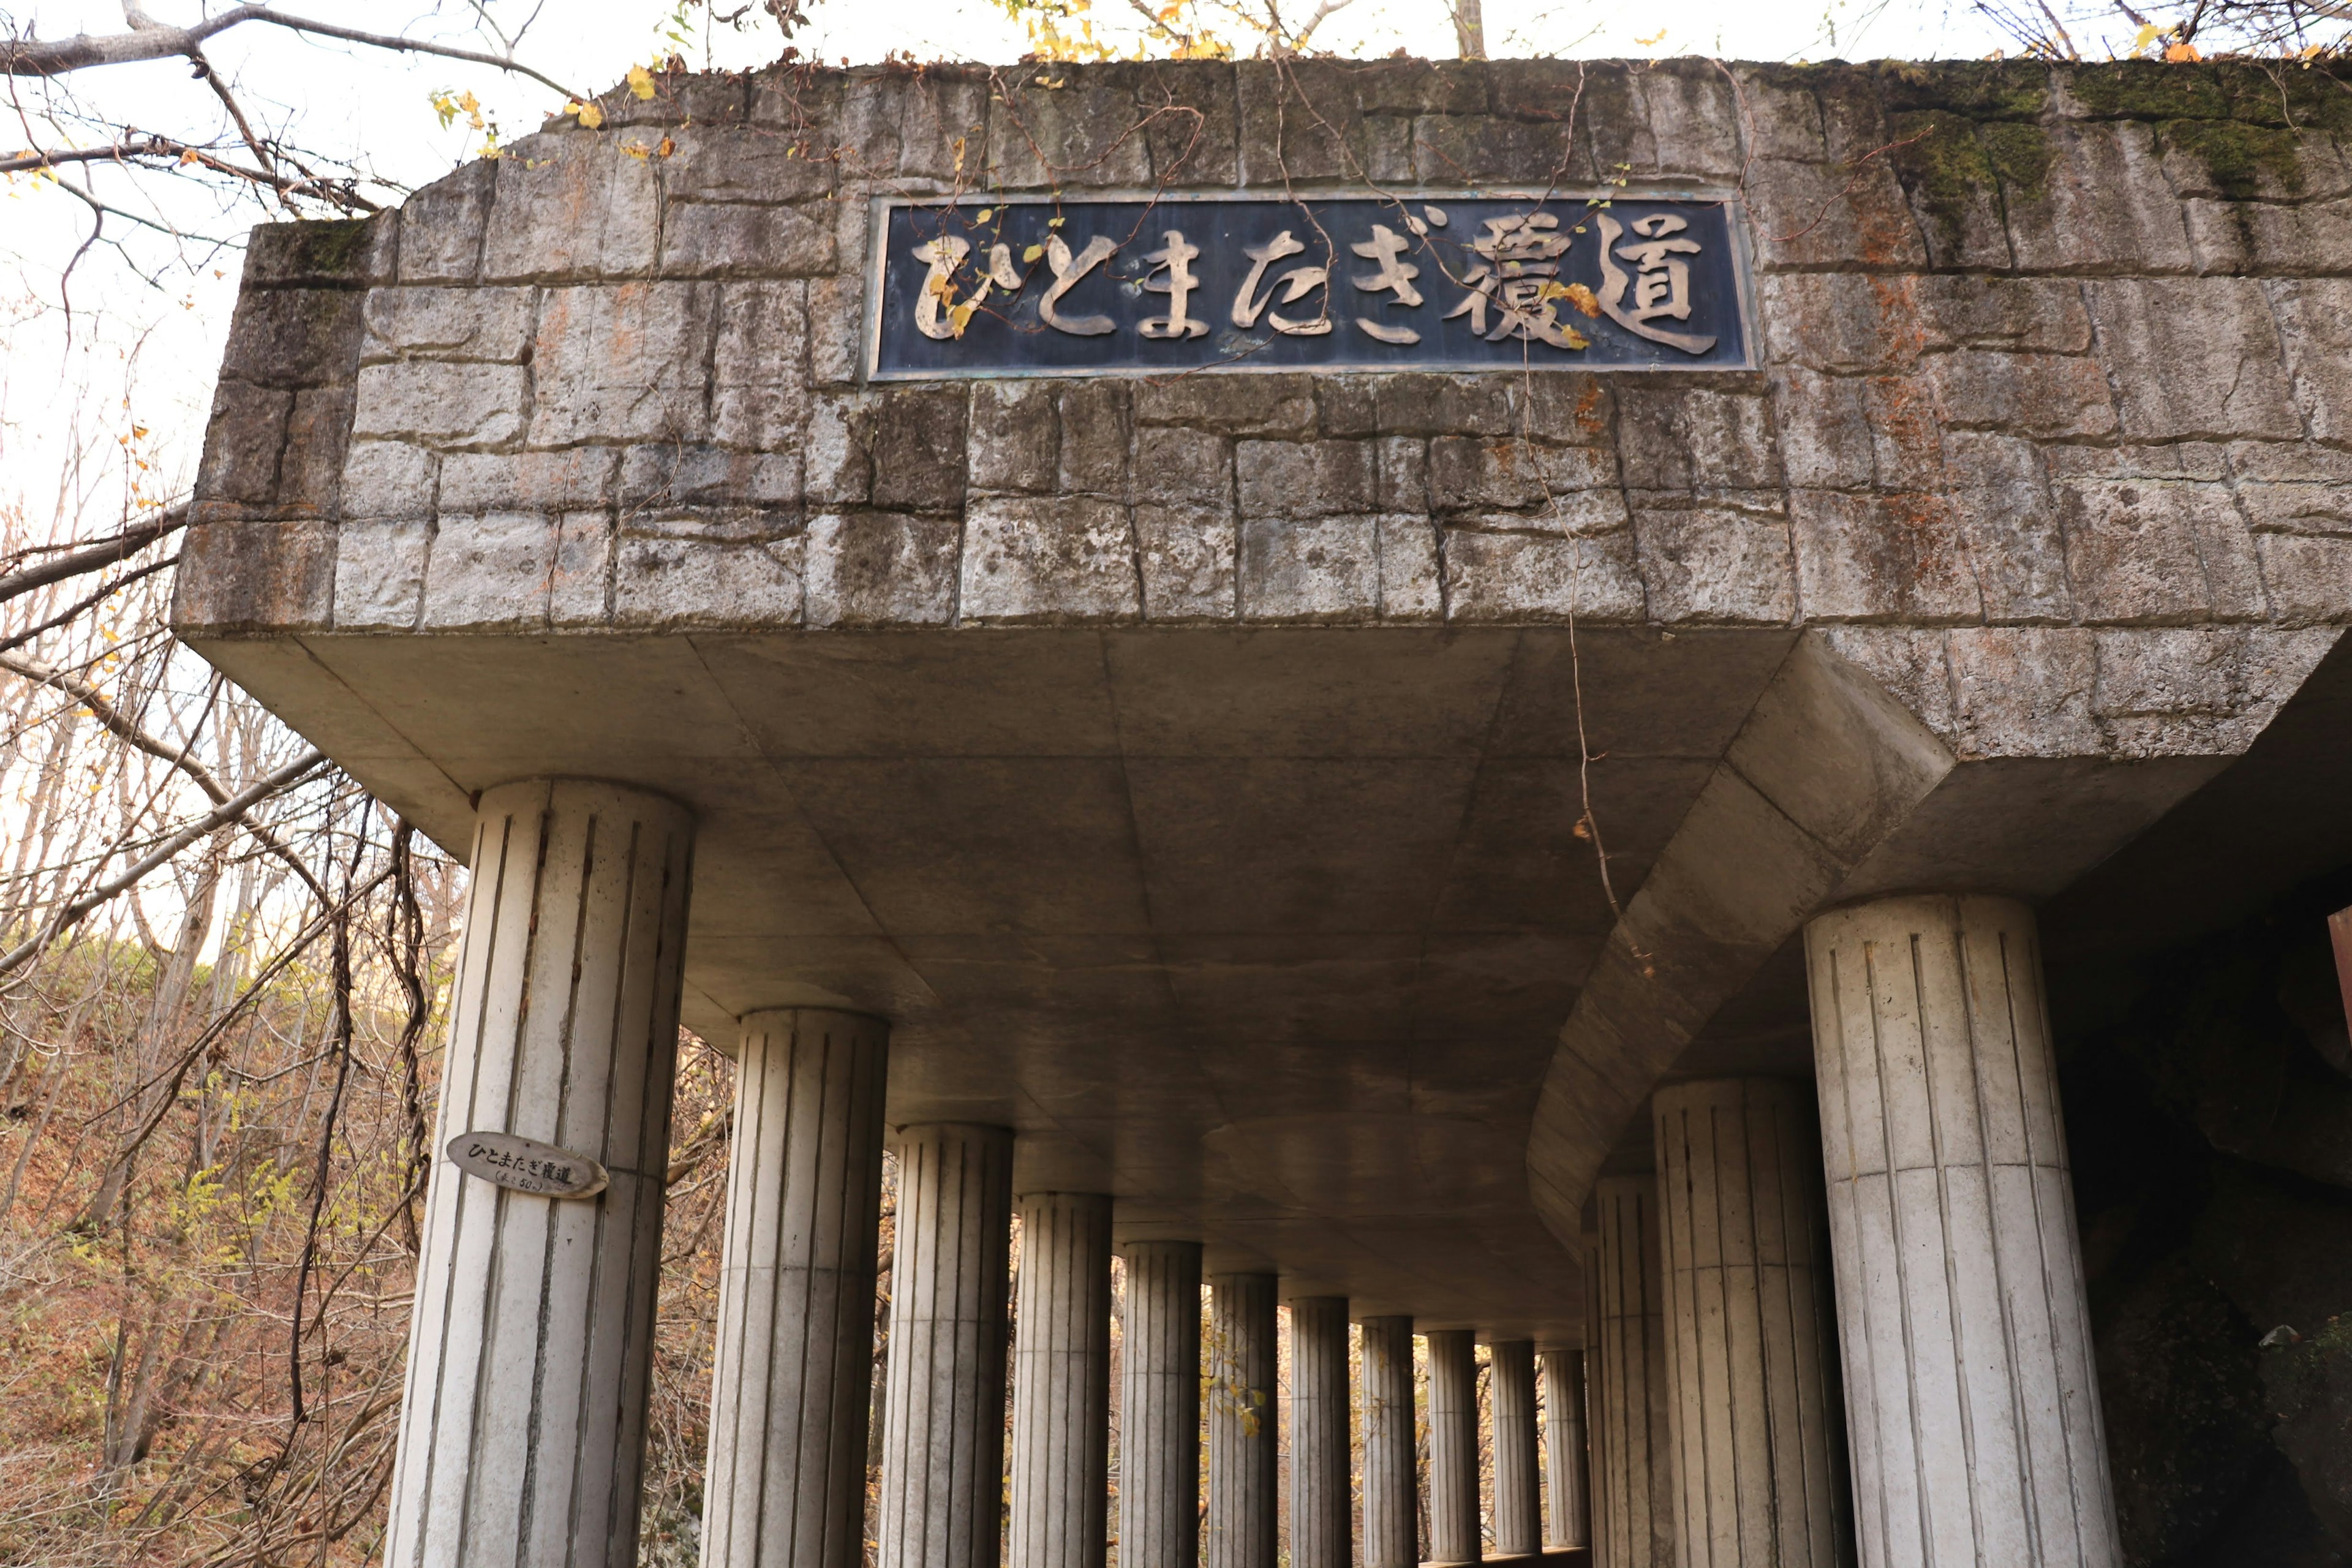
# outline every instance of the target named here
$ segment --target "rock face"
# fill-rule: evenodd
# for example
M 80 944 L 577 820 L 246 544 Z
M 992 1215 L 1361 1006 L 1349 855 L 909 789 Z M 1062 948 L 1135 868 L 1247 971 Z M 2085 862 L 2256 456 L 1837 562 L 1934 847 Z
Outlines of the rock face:
M 213 424 L 177 616 L 188 635 L 1204 623 L 1823 626 L 1965 756 L 2170 755 L 2236 751 L 2352 614 L 2352 165 L 2338 142 L 2352 99 L 2314 70 L 2275 83 L 2239 67 L 1968 65 L 1718 68 L 1707 62 L 1096 65 L 1045 76 L 961 67 L 661 78 L 651 100 L 614 94 L 599 132 L 563 120 L 367 223 L 264 229 L 254 246 Z M 993 190 L 1278 190 L 1289 183 L 1598 185 L 1618 180 L 1723 192 L 1746 203 L 1762 368 L 1729 374 L 1254 375 L 875 386 L 860 380 L 873 197 Z
M 2352 881 L 2341 876 L 2305 887 L 2255 921 L 2115 976 L 2074 975 L 2058 985 L 2065 1047 L 2067 1108 L 2121 1524 L 2131 1563 L 2282 1568 L 2352 1562 L 2352 1180 L 2337 1163 L 2352 1140 L 2345 1094 L 2352 1080 L 2336 1063 L 2345 1021 L 2329 962 L 2325 913 L 2352 900 Z

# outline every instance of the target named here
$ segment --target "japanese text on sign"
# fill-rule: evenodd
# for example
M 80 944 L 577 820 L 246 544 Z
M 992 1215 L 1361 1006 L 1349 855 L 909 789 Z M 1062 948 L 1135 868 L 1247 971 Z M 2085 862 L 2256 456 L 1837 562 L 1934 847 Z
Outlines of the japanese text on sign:
M 879 380 L 1018 374 L 1145 374 L 1230 368 L 1742 368 L 1751 361 L 1736 203 L 1617 195 L 1604 195 L 1247 198 L 881 204 L 868 371 Z
M 602 1192 L 609 1183 L 609 1173 L 599 1162 L 557 1146 L 513 1133 L 482 1131 L 465 1133 L 450 1140 L 444 1152 L 462 1171 L 511 1190 L 559 1198 L 585 1198 Z

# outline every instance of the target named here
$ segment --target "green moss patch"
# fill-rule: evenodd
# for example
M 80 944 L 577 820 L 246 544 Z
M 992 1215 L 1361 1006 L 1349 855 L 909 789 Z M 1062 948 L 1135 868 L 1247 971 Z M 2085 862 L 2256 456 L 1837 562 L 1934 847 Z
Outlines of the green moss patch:
M 2032 61 L 1887 62 L 1875 68 L 1885 107 L 1891 111 L 1947 110 L 1974 119 L 2033 119 L 2046 111 L 2051 97 L 2048 68 Z
M 2157 120 L 2227 118 L 2231 102 L 2217 73 L 2211 68 L 2141 60 L 2131 60 L 2079 68 L 2071 72 L 2068 84 L 2075 100 L 2094 117 Z
M 2010 121 L 1975 121 L 1945 110 L 1896 115 L 1891 126 L 1898 146 L 1893 155 L 1897 174 L 1919 208 L 1938 224 L 1947 241 L 1957 244 L 1971 217 L 1985 207 L 1998 211 L 2007 194 L 2032 201 L 2045 194 L 2054 153 L 2045 129 L 2038 123 Z
M 2305 187 L 2295 133 L 2230 121 L 2178 121 L 2165 123 L 2159 131 L 2166 143 L 2197 158 L 2205 167 L 2218 190 L 2229 199 L 2243 201 L 2265 194 L 2265 188 L 2299 195 Z

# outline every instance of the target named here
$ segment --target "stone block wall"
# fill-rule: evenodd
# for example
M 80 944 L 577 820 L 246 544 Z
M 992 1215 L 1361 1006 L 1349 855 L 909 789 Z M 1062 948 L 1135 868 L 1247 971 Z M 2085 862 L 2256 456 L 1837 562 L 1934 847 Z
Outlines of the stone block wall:
M 2133 64 L 1824 67 L 1393 61 L 824 69 L 657 79 L 654 99 L 614 93 L 600 131 L 562 121 L 370 222 L 257 230 L 213 420 L 177 618 L 186 635 L 623 633 L 1068 624 L 1822 626 L 1968 755 L 2236 751 L 2352 616 L 2352 95 L 2325 72 Z M 1098 189 L 1609 187 L 1736 191 L 1748 203 L 1761 369 L 1744 374 L 1251 374 L 866 385 L 858 366 L 872 196 Z

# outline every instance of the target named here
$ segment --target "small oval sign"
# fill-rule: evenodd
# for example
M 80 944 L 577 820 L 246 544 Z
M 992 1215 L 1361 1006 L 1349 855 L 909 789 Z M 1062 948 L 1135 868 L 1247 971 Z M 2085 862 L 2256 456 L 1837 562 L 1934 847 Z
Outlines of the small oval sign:
M 446 1143 L 446 1156 L 463 1172 L 513 1190 L 563 1199 L 587 1198 L 603 1192 L 610 1175 L 598 1162 L 549 1143 L 511 1133 L 487 1131 L 462 1133 Z

